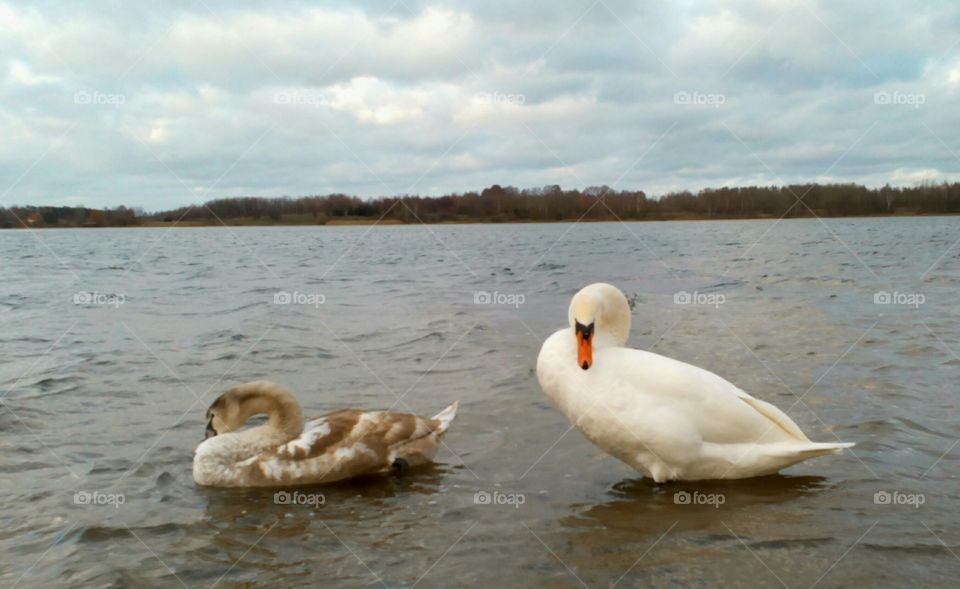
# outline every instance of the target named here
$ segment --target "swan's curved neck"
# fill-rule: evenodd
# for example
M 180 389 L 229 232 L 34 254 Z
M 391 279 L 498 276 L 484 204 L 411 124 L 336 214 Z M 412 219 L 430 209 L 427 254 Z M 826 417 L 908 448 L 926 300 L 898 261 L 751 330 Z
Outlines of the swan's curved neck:
M 569 324 L 573 327 L 577 322 L 586 325 L 595 324 L 594 347 L 621 346 L 626 345 L 631 325 L 631 314 L 628 302 L 620 290 L 610 284 L 596 283 L 583 288 L 573 298 L 568 312 Z
M 239 402 L 237 420 L 241 425 L 254 415 L 266 414 L 269 418 L 265 424 L 237 434 L 252 438 L 267 438 L 288 441 L 300 435 L 303 429 L 303 415 L 299 404 L 290 392 L 280 386 L 255 383 L 247 390 L 238 391 Z

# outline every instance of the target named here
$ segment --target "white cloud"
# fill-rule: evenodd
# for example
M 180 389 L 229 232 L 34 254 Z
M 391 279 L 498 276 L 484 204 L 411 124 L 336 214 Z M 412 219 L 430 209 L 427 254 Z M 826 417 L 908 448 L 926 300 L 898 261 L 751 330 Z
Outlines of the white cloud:
M 892 183 L 901 184 L 915 184 L 934 181 L 943 178 L 943 173 L 939 170 L 931 168 L 921 169 L 908 169 L 898 168 L 892 172 L 891 177 Z
M 212 9 L 110 3 L 87 5 L 54 3 L 31 8 L 0 2 L 0 171 L 13 179 L 44 156 L 4 202 L 135 204 L 151 209 L 187 204 L 228 170 L 208 197 L 242 194 L 281 195 L 341 191 L 374 196 L 385 192 L 470 190 L 493 184 L 612 184 L 643 188 L 649 193 L 722 184 L 822 179 L 904 184 L 949 179 L 958 162 L 945 146 L 960 143 L 960 115 L 954 105 L 960 78 L 960 46 L 952 46 L 960 7 L 951 2 L 881 3 L 868 9 L 839 3 L 754 0 L 671 3 L 607 1 L 604 5 L 561 0 L 547 7 L 537 1 L 473 3 L 411 0 L 403 4 L 309 6 L 298 3 L 240 6 L 207 2 Z M 876 92 L 923 95 L 923 104 L 876 104 Z M 724 97 L 721 103 L 677 104 L 677 91 Z
M 13 84 L 19 84 L 29 86 L 57 83 L 61 78 L 49 75 L 35 74 L 27 64 L 17 60 L 10 61 L 9 78 Z

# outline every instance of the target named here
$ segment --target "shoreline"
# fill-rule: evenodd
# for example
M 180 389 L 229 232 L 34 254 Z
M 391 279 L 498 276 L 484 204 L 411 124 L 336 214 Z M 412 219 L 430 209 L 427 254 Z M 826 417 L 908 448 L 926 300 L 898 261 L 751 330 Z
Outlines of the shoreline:
M 454 225 L 523 225 L 577 223 L 635 223 L 683 221 L 748 221 L 812 219 L 833 219 L 931 217 L 957 217 L 959 213 L 927 212 L 894 212 L 896 213 L 874 214 L 834 215 L 825 214 L 784 217 L 770 215 L 744 216 L 685 216 L 681 215 L 665 217 L 631 218 L 568 218 L 552 220 L 540 219 L 533 220 L 517 219 L 452 219 L 435 221 L 417 220 L 406 222 L 395 219 L 381 219 L 358 217 L 328 219 L 318 222 L 253 219 L 247 218 L 204 221 L 193 220 L 181 222 L 147 221 L 139 224 L 90 226 L 71 225 L 53 226 L 46 225 L 3 227 L 0 230 L 71 229 L 142 228 L 181 228 L 226 227 L 318 227 L 377 226 Z

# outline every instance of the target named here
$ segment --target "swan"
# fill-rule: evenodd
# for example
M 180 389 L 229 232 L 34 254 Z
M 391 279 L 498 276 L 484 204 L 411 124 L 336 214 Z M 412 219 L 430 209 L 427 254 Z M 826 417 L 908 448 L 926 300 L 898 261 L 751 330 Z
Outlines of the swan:
M 193 464 L 193 479 L 199 485 L 221 487 L 254 487 L 300 485 L 330 483 L 366 474 L 392 470 L 402 472 L 411 467 L 431 462 L 445 433 L 455 416 L 458 404 L 454 403 L 430 419 L 411 414 L 384 411 L 340 410 L 304 421 L 300 406 L 291 392 L 278 384 L 263 381 L 244 384 L 228 390 L 215 400 L 208 409 L 205 440 L 196 448 Z M 269 417 L 263 425 L 239 431 L 250 417 L 264 413 Z
M 676 480 L 736 479 L 773 474 L 786 467 L 813 457 L 839 452 L 853 443 L 813 443 L 785 413 L 770 403 L 754 398 L 720 376 L 698 367 L 650 352 L 625 347 L 631 326 L 631 312 L 624 294 L 611 284 L 597 283 L 584 287 L 573 298 L 568 311 L 569 328 L 558 330 L 543 343 L 537 362 L 537 378 L 545 394 L 592 443 L 658 483 Z

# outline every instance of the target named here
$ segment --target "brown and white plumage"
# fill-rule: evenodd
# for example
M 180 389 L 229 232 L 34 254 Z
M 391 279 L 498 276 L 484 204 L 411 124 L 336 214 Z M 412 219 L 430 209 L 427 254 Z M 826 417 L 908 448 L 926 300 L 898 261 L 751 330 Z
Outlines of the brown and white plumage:
M 268 382 L 254 382 L 235 387 L 219 397 L 208 409 L 207 439 L 196 448 L 193 466 L 194 481 L 201 485 L 224 487 L 280 486 L 331 483 L 362 475 L 386 471 L 401 465 L 411 467 L 431 462 L 443 436 L 456 414 L 456 402 L 432 418 L 397 412 L 350 409 L 333 412 L 304 421 L 299 405 L 293 395 L 284 387 Z M 266 414 L 269 420 L 263 425 L 238 432 L 251 415 Z

